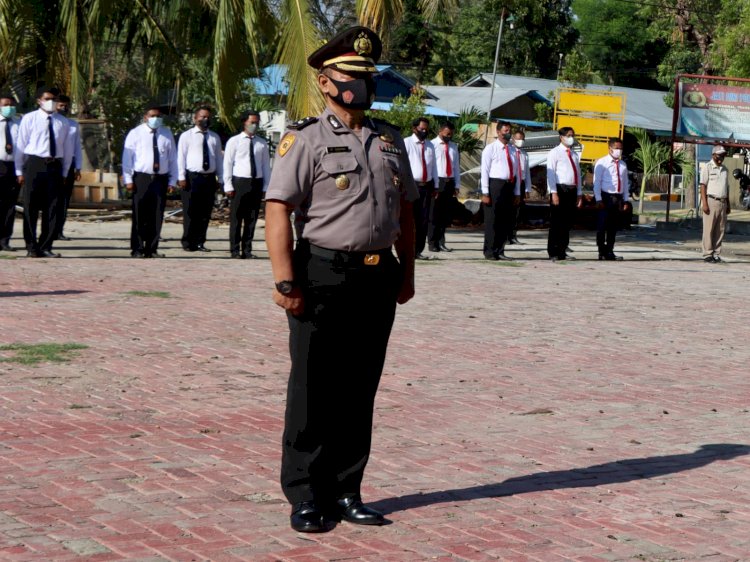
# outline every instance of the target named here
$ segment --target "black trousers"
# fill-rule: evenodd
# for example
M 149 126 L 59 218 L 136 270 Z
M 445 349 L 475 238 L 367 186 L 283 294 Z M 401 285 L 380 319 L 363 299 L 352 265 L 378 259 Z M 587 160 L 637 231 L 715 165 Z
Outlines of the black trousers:
M 514 226 L 515 211 L 514 202 L 514 183 L 505 180 L 490 178 L 489 188 L 491 201 L 490 205 L 484 205 L 485 232 L 483 253 L 487 257 L 492 257 L 503 253 L 505 244 Z
M 426 244 L 430 221 L 430 211 L 435 189 L 433 181 L 426 183 L 418 183 L 419 199 L 413 202 L 413 208 L 415 227 L 415 253 L 420 254 L 423 252 Z
M 134 186 L 132 209 L 131 250 L 141 252 L 147 255 L 152 255 L 157 251 L 163 222 L 163 216 L 166 203 L 168 184 L 168 174 L 159 175 L 153 174 L 136 173 L 133 178 Z
M 600 255 L 605 255 L 613 253 L 615 242 L 616 234 L 619 227 L 623 197 L 621 194 L 602 193 L 602 200 L 605 208 L 598 211 L 597 222 L 597 244 Z
M 283 491 L 290 503 L 313 500 L 325 504 L 338 498 L 358 494 L 370 452 L 374 401 L 384 363 L 388 341 L 395 315 L 396 299 L 401 280 L 401 268 L 390 251 L 383 254 L 378 265 L 364 265 L 362 258 L 348 263 L 313 255 L 303 240 L 295 252 L 295 278 L 301 285 L 305 301 L 305 312 L 299 316 L 289 314 L 291 369 L 288 388 L 282 449 L 281 482 Z
M 235 190 L 235 197 L 231 200 L 230 215 L 230 250 L 233 254 L 237 253 L 247 255 L 252 252 L 252 244 L 263 195 L 263 178 L 246 178 L 232 177 L 232 185 Z
M 0 245 L 8 245 L 13 233 L 15 214 L 15 207 L 17 203 L 20 189 L 15 170 L 15 166 L 13 162 L 0 161 Z
M 63 179 L 61 192 L 58 201 L 59 206 L 58 215 L 58 230 L 56 234 L 56 239 L 64 233 L 64 226 L 66 222 L 68 211 L 74 188 L 75 178 L 75 171 L 72 166 L 67 176 Z
M 207 231 L 214 204 L 217 183 L 215 174 L 203 174 L 188 171 L 186 177 L 187 187 L 182 189 L 181 195 L 183 211 L 183 234 L 181 242 L 184 249 L 193 249 L 205 244 Z
M 443 244 L 446 230 L 450 226 L 452 219 L 453 201 L 456 187 L 454 178 L 440 178 L 437 196 L 431 199 L 431 204 L 429 220 L 428 237 L 430 248 L 438 247 Z
M 59 208 L 58 199 L 61 195 L 63 179 L 62 174 L 62 160 L 58 159 L 53 161 L 35 156 L 29 156 L 25 162 L 23 171 L 24 181 L 24 237 L 26 245 L 28 251 L 33 252 L 51 251 L 53 243 L 57 235 Z M 37 238 L 37 222 L 41 214 L 41 232 Z
M 574 187 L 566 188 L 559 186 L 557 189 L 559 201 L 559 206 L 552 205 L 550 200 L 550 224 L 547 249 L 549 257 L 564 257 L 569 243 L 570 232 L 573 226 L 575 217 L 577 200 L 577 189 Z
M 513 240 L 517 237 L 517 232 L 519 228 L 522 209 L 525 199 L 525 180 L 521 182 L 520 194 L 521 200 L 521 204 L 515 207 L 514 215 L 513 226 L 510 231 L 508 238 L 509 242 Z

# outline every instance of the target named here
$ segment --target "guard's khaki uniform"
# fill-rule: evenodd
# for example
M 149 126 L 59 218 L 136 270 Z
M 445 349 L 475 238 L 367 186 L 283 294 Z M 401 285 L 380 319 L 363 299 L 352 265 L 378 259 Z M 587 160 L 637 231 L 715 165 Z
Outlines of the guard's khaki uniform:
M 719 257 L 725 231 L 729 206 L 728 169 L 723 165 L 717 165 L 712 159 L 701 167 L 700 184 L 706 185 L 707 202 L 709 209 L 709 214 L 702 213 L 703 223 L 702 246 L 704 259 L 711 256 Z
M 418 198 L 403 141 L 397 131 L 381 122 L 367 121 L 359 135 L 347 127 L 328 109 L 321 116 L 296 123 L 281 140 L 266 197 L 270 201 L 282 201 L 294 207 L 298 243 L 294 255 L 294 278 L 304 294 L 305 310 L 299 317 L 289 314 L 291 367 L 284 432 L 281 481 L 284 492 L 292 505 L 311 500 L 323 505 L 342 497 L 358 496 L 370 449 L 373 405 L 383 365 L 401 281 L 401 269 L 390 248 L 399 237 L 401 204 Z

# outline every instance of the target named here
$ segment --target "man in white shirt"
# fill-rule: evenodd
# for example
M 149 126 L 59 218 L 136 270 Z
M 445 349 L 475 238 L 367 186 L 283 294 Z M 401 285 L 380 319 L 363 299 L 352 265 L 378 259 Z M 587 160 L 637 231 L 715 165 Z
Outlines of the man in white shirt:
M 16 149 L 20 120 L 16 115 L 15 98 L 10 94 L 2 93 L 0 97 L 0 143 L 4 146 L 0 150 L 0 251 L 16 251 L 9 243 L 13 233 L 15 214 L 15 207 L 17 203 L 20 190 L 16 174 L 14 153 Z
M 701 166 L 699 182 L 700 186 L 701 206 L 703 213 L 703 232 L 702 241 L 704 261 L 708 263 L 721 263 L 720 253 L 728 215 L 731 211 L 729 201 L 728 170 L 723 164 L 727 149 L 720 145 L 716 145 L 712 150 L 712 159 Z
M 171 130 L 163 125 L 163 118 L 158 104 L 151 104 L 145 112 L 142 123 L 130 131 L 125 140 L 122 160 L 123 178 L 126 189 L 133 194 L 131 240 L 131 257 L 142 258 L 163 257 L 158 248 L 167 194 L 174 191 L 178 177 L 176 145 Z
M 453 123 L 445 122 L 440 125 L 439 135 L 431 141 L 434 149 L 438 182 L 437 191 L 433 197 L 428 230 L 428 237 L 430 248 L 437 248 L 441 251 L 453 251 L 445 245 L 445 232 L 451 223 L 454 200 L 458 195 L 460 186 L 460 156 L 457 144 L 452 141 L 455 129 Z
M 205 246 L 207 231 L 214 204 L 218 177 L 219 182 L 223 182 L 223 156 L 221 152 L 221 141 L 217 133 L 209 130 L 211 123 L 211 109 L 205 105 L 195 111 L 193 120 L 196 125 L 179 136 L 177 156 L 178 172 L 178 186 L 180 187 L 183 210 L 183 225 L 182 246 L 184 250 L 191 252 L 197 251 L 210 252 Z
M 623 258 L 614 254 L 615 237 L 620 223 L 622 211 L 629 207 L 629 185 L 627 165 L 622 160 L 623 141 L 618 138 L 611 138 L 608 143 L 609 154 L 596 161 L 594 169 L 594 193 L 598 208 L 597 227 L 597 244 L 599 252 L 599 260 L 619 261 Z
M 558 131 L 560 138 L 560 144 L 550 151 L 547 160 L 547 183 L 550 196 L 550 224 L 547 249 L 549 257 L 553 261 L 573 259 L 565 253 L 569 244 L 570 231 L 574 223 L 576 208 L 581 206 L 582 198 L 582 182 L 579 155 L 571 149 L 575 143 L 575 133 L 572 127 L 563 127 Z
M 223 166 L 224 180 L 224 191 L 231 200 L 230 232 L 229 230 L 231 257 L 236 259 L 257 258 L 252 252 L 253 238 L 263 196 L 267 189 L 271 175 L 269 147 L 267 141 L 256 134 L 261 117 L 257 111 L 245 111 L 241 117 L 242 131 L 228 140 L 225 150 Z
M 61 256 L 52 251 L 52 245 L 58 233 L 59 199 L 63 188 L 63 179 L 67 176 L 72 160 L 71 144 L 68 140 L 70 129 L 68 120 L 55 112 L 59 89 L 42 86 L 37 91 L 37 102 L 39 109 L 26 114 L 21 121 L 15 152 L 15 168 L 19 182 L 24 188 L 24 236 L 28 257 L 45 257 L 56 258 Z M 37 238 L 37 222 L 41 213 L 41 232 Z
M 71 99 L 66 95 L 62 94 L 58 96 L 57 107 L 57 113 L 66 118 L 70 126 L 70 134 L 68 135 L 69 149 L 73 155 L 71 165 L 68 173 L 64 179 L 62 192 L 59 198 L 59 210 L 58 229 L 56 240 L 70 240 L 63 233 L 71 198 L 73 193 L 75 181 L 81 180 L 80 170 L 82 163 L 82 150 L 79 122 L 68 117 L 71 105 Z
M 521 178 L 514 163 L 516 155 L 515 148 L 510 144 L 511 136 L 511 127 L 509 123 L 500 121 L 496 127 L 497 139 L 484 148 L 481 159 L 481 186 L 485 225 L 483 254 L 487 260 L 511 260 L 504 253 L 505 244 L 514 225 L 515 207 L 520 203 L 520 192 Z
M 413 209 L 415 224 L 415 255 L 416 259 L 430 259 L 423 254 L 426 243 L 430 221 L 430 211 L 434 195 L 439 185 L 439 181 L 436 164 L 434 147 L 427 139 L 429 132 L 429 121 L 423 116 L 412 121 L 412 135 L 404 139 L 404 142 L 409 160 L 412 173 L 420 195 L 419 200 L 414 201 Z M 439 251 L 440 247 L 430 247 L 434 251 Z
M 520 199 L 520 203 L 515 210 L 515 217 L 512 230 L 509 234 L 507 243 L 510 245 L 515 244 L 520 244 L 517 234 L 521 213 L 521 209 L 524 203 L 526 197 L 530 192 L 532 188 L 528 154 L 522 148 L 525 143 L 525 131 L 519 130 L 513 134 L 513 143 L 516 150 L 515 166 L 519 173 L 521 180 Z

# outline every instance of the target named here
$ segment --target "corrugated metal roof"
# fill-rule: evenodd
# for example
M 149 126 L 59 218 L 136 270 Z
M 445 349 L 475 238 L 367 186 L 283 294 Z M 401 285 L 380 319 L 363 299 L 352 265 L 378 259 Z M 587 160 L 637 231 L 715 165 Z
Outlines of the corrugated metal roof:
M 426 90 L 438 99 L 434 101 L 425 100 L 428 105 L 437 106 L 450 112 L 459 113 L 463 110 L 469 110 L 472 106 L 486 113 L 490 100 L 491 89 L 484 87 L 444 86 L 427 86 Z M 536 100 L 543 99 L 536 90 L 522 89 L 496 88 L 492 97 L 492 111 L 522 96 L 529 96 Z

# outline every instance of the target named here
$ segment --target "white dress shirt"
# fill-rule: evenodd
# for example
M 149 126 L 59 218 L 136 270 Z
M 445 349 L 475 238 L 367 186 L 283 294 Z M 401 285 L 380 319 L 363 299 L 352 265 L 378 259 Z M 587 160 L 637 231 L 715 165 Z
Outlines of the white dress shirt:
M 186 179 L 186 171 L 204 174 L 215 173 L 219 181 L 223 183 L 223 158 L 221 152 L 221 140 L 217 133 L 209 130 L 205 131 L 196 126 L 180 134 L 178 142 L 177 160 L 178 168 L 178 178 L 181 182 Z M 203 149 L 204 135 L 208 135 L 209 169 L 203 170 Z
M 17 150 L 17 143 L 20 121 L 17 117 L 10 119 L 0 116 L 0 160 L 6 162 L 14 162 Z M 9 124 L 13 148 L 12 152 L 9 155 L 6 151 L 6 128 Z
M 253 150 L 256 172 L 256 179 L 263 179 L 263 193 L 267 190 L 270 180 L 271 173 L 270 162 L 270 154 L 267 141 L 258 135 L 249 136 L 245 131 L 230 138 L 227 142 L 225 149 L 223 166 L 224 182 L 224 192 L 228 193 L 235 190 L 232 184 L 232 177 L 245 178 L 251 178 L 250 151 L 250 139 L 252 138 Z
M 55 140 L 56 158 L 62 160 L 62 173 L 63 177 L 67 176 L 73 156 L 68 139 L 70 128 L 67 118 L 55 113 L 49 114 L 41 109 L 25 114 L 20 123 L 16 146 L 14 151 L 17 176 L 23 176 L 23 164 L 28 156 L 36 156 L 46 158 L 50 157 L 49 119 L 52 120 Z
M 422 158 L 424 148 L 424 159 L 426 166 L 426 183 L 433 182 L 436 189 L 439 185 L 439 178 L 436 163 L 435 150 L 433 145 L 429 140 L 422 141 L 414 133 L 403 140 L 406 148 L 414 181 L 418 183 L 423 183 L 424 173 Z
M 496 140 L 484 148 L 482 152 L 481 163 L 481 190 L 483 195 L 490 195 L 489 187 L 490 179 L 510 180 L 512 176 L 514 180 L 514 194 L 520 197 L 520 188 L 521 176 L 516 169 L 515 147 L 508 144 L 504 144 L 500 140 Z M 511 162 L 509 167 L 508 158 L 509 154 Z
M 82 166 L 82 149 L 80 133 L 80 125 L 78 121 L 66 117 L 70 127 L 70 131 L 68 137 L 68 141 L 69 145 L 67 150 L 71 150 L 72 157 L 71 166 L 74 166 L 74 170 L 80 170 Z
M 532 189 L 531 178 L 529 164 L 529 158 L 527 152 L 515 146 L 515 158 L 514 163 L 516 166 L 515 170 L 520 170 L 519 176 L 524 184 L 525 193 L 530 193 Z
M 123 177 L 125 184 L 133 183 L 133 173 L 168 175 L 168 185 L 175 186 L 178 178 L 176 150 L 175 141 L 169 128 L 163 126 L 158 128 L 155 133 L 145 122 L 129 131 L 125 141 L 122 160 Z M 154 159 L 153 154 L 153 134 L 157 134 L 157 145 L 159 152 L 159 172 L 153 172 Z
M 434 148 L 437 173 L 438 178 L 448 178 L 447 169 L 446 148 L 446 144 L 439 136 L 431 141 Z M 455 182 L 456 189 L 459 189 L 460 183 L 460 156 L 457 144 L 452 141 L 448 143 L 448 153 L 451 160 L 451 164 L 452 178 Z
M 629 200 L 629 186 L 627 166 L 623 160 L 615 160 L 611 155 L 607 155 L 596 161 L 594 169 L 594 194 L 597 202 L 602 201 L 602 193 L 621 194 L 624 202 Z M 619 190 L 618 187 L 618 169 L 619 171 Z
M 576 185 L 578 196 L 582 195 L 582 181 L 580 167 L 580 158 L 578 154 L 561 143 L 551 150 L 547 158 L 547 180 L 549 193 L 557 193 L 557 184 L 568 185 Z M 572 158 L 573 164 L 570 163 Z

